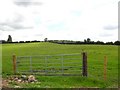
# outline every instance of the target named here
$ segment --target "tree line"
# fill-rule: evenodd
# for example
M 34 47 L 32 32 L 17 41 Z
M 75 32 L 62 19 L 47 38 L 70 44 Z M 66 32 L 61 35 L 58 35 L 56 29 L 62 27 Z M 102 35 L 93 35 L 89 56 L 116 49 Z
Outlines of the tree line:
M 0 41 L 4 44 L 7 43 L 27 43 L 40 42 L 48 42 L 60 44 L 76 44 L 74 45 L 81 44 L 90 44 L 103 45 L 120 45 L 120 41 L 119 41 L 111 42 L 113 41 L 109 42 L 106 42 L 106 43 L 102 41 L 91 41 L 91 39 L 89 38 L 83 40 L 85 41 L 79 41 L 65 40 L 48 40 L 48 38 L 45 38 L 44 41 L 32 40 L 34 41 L 19 41 L 13 42 L 12 39 L 11 35 L 8 35 L 8 37 L 7 41 L 3 40 Z
M 86 41 L 88 40 L 81 41 L 77 41 L 63 40 L 51 40 L 47 41 L 50 42 L 60 44 L 73 44 L 77 45 L 82 44 L 88 44 L 101 45 L 120 45 L 120 41 L 110 42 L 106 42 L 106 43 L 102 41 L 95 41 L 97 42 L 93 41 Z

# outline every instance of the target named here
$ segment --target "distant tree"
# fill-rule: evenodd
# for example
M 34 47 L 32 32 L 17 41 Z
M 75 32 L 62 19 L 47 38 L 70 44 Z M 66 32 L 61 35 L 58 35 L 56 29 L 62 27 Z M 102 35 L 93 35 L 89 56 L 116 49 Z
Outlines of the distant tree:
M 7 42 L 12 42 L 12 38 L 11 35 L 8 35 L 8 39 Z
M 114 43 L 112 42 L 106 42 L 107 45 L 114 45 Z
M 91 42 L 91 39 L 89 38 L 87 38 L 87 43 Z
M 48 38 L 46 38 L 45 37 L 44 42 L 47 42 L 48 40 Z
M 41 41 L 34 40 L 32 41 L 29 42 L 39 42 Z
M 24 43 L 24 41 L 19 41 L 19 43 Z
M 86 41 L 88 40 L 84 39 L 84 43 L 88 42 Z
M 32 41 L 25 41 L 26 43 L 30 43 Z
M 16 42 L 12 42 L 15 43 L 20 43 L 18 41 L 14 41 Z
M 120 41 L 115 41 L 114 44 L 116 45 L 120 45 Z
M 5 40 L 1 40 L 2 43 L 6 43 L 6 41 Z
M 101 41 L 97 41 L 96 44 L 104 45 L 103 44 L 105 43 Z

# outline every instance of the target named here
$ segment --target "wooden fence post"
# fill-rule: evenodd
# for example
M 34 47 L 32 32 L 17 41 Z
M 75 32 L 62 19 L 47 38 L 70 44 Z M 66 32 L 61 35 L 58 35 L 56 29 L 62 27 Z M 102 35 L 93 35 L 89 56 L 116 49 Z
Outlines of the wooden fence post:
M 15 75 L 16 73 L 16 55 L 13 55 L 13 71 Z
M 107 80 L 107 58 L 108 57 L 104 56 L 104 80 Z
M 82 71 L 82 75 L 87 77 L 87 53 L 84 52 L 82 53 L 83 57 L 83 64 Z

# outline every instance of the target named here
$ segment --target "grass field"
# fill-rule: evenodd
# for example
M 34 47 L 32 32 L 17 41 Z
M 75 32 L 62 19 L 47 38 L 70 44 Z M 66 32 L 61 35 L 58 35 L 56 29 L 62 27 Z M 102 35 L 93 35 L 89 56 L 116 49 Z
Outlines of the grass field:
M 3 44 L 2 47 L 2 72 L 3 78 L 6 78 L 6 76 L 11 75 L 13 75 L 12 62 L 12 55 L 15 54 L 18 56 L 25 56 L 44 55 L 50 55 L 63 54 L 67 54 L 80 53 L 83 51 L 87 52 L 88 58 L 88 77 L 74 76 L 42 76 L 36 75 L 36 77 L 40 83 L 28 84 L 20 84 L 21 87 L 31 87 L 50 88 L 71 88 L 90 87 L 98 87 L 102 88 L 109 87 L 113 88 L 118 86 L 118 46 L 110 45 L 71 45 L 57 44 L 45 42 L 41 42 L 39 43 L 30 43 L 12 44 Z M 107 67 L 107 81 L 104 81 L 103 78 L 103 74 L 104 56 L 106 55 L 108 60 Z M 11 87 L 13 87 L 12 85 Z

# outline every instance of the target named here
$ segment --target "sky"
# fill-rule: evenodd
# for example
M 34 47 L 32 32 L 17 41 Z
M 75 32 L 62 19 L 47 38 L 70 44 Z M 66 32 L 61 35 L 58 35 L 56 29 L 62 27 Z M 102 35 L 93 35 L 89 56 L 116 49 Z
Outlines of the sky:
M 44 38 L 48 38 L 48 40 L 68 40 L 81 41 L 85 41 L 83 40 L 89 38 L 93 41 L 105 41 L 103 42 L 112 41 L 117 41 L 118 39 L 118 1 L 120 0 L 0 0 L 0 40 L 7 40 L 9 35 L 13 36 L 12 37 L 13 41 L 19 41 L 44 40 Z

